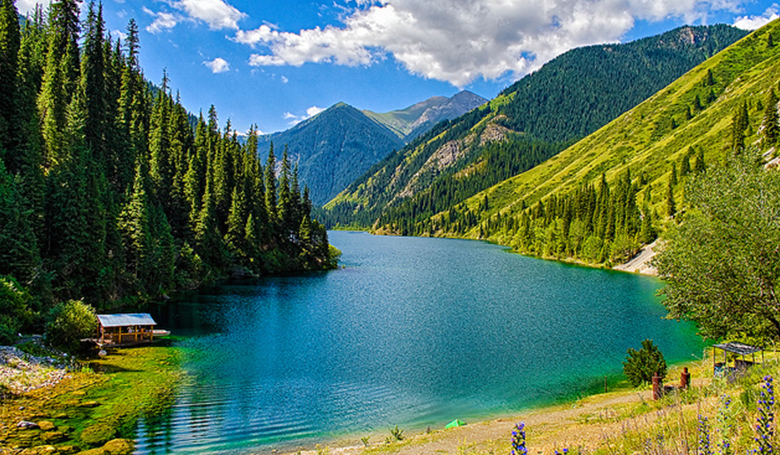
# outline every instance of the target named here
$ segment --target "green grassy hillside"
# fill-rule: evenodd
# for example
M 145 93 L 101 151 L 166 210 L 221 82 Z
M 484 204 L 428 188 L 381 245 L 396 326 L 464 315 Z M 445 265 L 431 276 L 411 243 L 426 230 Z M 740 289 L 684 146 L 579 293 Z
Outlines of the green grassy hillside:
M 664 223 L 669 222 L 669 188 L 678 208 L 683 197 L 684 181 L 683 168 L 692 167 L 703 158 L 704 163 L 717 163 L 724 154 L 733 153 L 733 118 L 743 107 L 747 107 L 748 119 L 744 134 L 746 147 L 759 147 L 770 155 L 775 147 L 763 138 L 765 105 L 771 90 L 780 91 L 780 46 L 767 44 L 780 38 L 780 21 L 774 21 L 701 64 L 667 87 L 610 123 L 537 167 L 502 182 L 475 196 L 448 213 L 440 213 L 416 225 L 415 232 L 489 239 L 535 254 L 556 257 L 580 256 L 592 262 L 619 259 L 620 255 L 590 256 L 577 251 L 583 244 L 535 250 L 523 236 L 562 237 L 565 221 L 580 218 L 596 225 L 600 215 L 565 214 L 567 210 L 578 210 L 588 204 L 573 200 L 598 193 L 604 179 L 613 191 L 625 181 L 626 193 L 634 197 L 633 208 L 625 204 L 613 210 L 619 215 L 621 210 L 634 215 L 634 241 L 639 234 L 639 225 L 646 216 L 652 218 L 654 231 L 662 230 Z M 620 225 L 609 240 L 602 234 L 602 249 L 610 242 L 615 246 Z
M 656 36 L 625 44 L 602 45 L 576 49 L 563 54 L 513 85 L 492 101 L 454 120 L 441 124 L 373 167 L 327 205 L 326 221 L 331 225 L 375 226 L 377 222 L 400 234 L 420 234 L 414 226 L 435 214 L 453 207 L 482 190 L 531 168 L 563 150 L 575 140 L 589 134 L 673 81 L 720 50 L 744 36 L 745 32 L 723 25 L 707 27 L 684 27 Z

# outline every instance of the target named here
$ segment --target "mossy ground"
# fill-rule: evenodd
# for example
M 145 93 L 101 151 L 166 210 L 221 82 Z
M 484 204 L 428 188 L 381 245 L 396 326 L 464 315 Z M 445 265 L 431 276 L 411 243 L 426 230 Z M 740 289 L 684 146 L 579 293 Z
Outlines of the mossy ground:
M 182 374 L 179 368 L 179 350 L 175 347 L 157 345 L 151 346 L 110 350 L 109 355 L 102 359 L 97 358 L 81 362 L 81 371 L 72 372 L 69 377 L 54 386 L 4 399 L 0 411 L 0 448 L 14 450 L 44 446 L 52 446 L 58 453 L 72 453 L 100 446 L 116 438 L 132 439 L 139 417 L 152 418 L 169 408 L 174 399 L 176 388 Z M 36 422 L 40 428 L 34 429 L 21 429 L 16 426 L 21 421 Z

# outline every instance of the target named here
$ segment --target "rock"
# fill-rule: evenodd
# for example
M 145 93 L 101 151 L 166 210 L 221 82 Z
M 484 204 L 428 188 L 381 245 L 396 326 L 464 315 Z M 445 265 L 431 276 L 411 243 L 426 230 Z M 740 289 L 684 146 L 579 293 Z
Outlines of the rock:
M 48 421 L 41 421 L 37 422 L 37 424 L 40 429 L 45 432 L 54 430 L 56 428 L 54 424 L 52 422 Z
M 26 449 L 21 452 L 21 455 L 41 455 L 56 454 L 60 452 L 53 446 L 51 445 L 45 445 L 43 446 L 38 446 Z
M 37 429 L 40 427 L 36 423 L 28 421 L 20 421 L 16 426 L 21 429 Z
M 115 439 L 106 443 L 104 446 L 97 448 L 79 452 L 78 455 L 129 455 L 133 453 L 134 445 L 131 440 L 123 439 Z
M 55 415 L 54 416 L 55 419 L 68 419 L 69 417 L 67 413 L 62 412 Z
M 66 454 L 64 455 L 70 454 L 74 454 L 78 452 L 79 448 L 76 446 L 65 445 L 67 446 L 59 446 L 58 448 L 61 454 Z
M 80 404 L 79 405 L 80 407 L 87 408 L 92 408 L 96 407 L 100 405 L 97 401 L 87 401 Z
M 78 396 L 84 396 L 87 394 L 83 391 L 75 391 L 71 393 L 73 394 L 71 395 Z
M 108 442 L 103 448 L 109 451 L 110 455 L 128 455 L 133 453 L 134 449 L 134 442 L 130 440 L 126 439 L 115 439 Z
M 53 431 L 49 432 L 41 433 L 41 441 L 48 443 L 55 443 L 66 439 L 66 435 L 61 432 L 57 431 Z
M 98 423 L 86 428 L 81 432 L 80 437 L 81 441 L 89 445 L 93 446 L 105 444 L 113 438 L 115 434 L 115 429 L 103 423 Z

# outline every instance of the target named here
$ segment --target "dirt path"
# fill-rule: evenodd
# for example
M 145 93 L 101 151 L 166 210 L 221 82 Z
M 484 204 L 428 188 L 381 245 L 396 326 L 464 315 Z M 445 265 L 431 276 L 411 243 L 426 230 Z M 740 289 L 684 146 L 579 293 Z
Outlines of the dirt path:
M 614 270 L 618 270 L 656 276 L 658 275 L 657 269 L 650 264 L 650 262 L 655 255 L 654 248 L 658 245 L 658 240 L 641 249 L 639 253 L 626 263 L 613 267 Z

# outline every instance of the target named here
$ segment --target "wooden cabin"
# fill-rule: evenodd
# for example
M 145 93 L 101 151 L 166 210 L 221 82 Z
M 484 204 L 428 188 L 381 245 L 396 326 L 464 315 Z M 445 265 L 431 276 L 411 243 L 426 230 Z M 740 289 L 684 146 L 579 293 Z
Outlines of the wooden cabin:
M 109 314 L 97 315 L 98 321 L 98 336 L 97 341 L 99 345 L 129 345 L 145 343 L 149 343 L 153 341 L 155 333 L 154 328 L 157 324 L 148 313 L 136 313 L 134 314 Z

